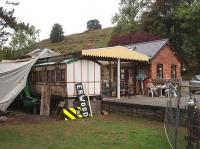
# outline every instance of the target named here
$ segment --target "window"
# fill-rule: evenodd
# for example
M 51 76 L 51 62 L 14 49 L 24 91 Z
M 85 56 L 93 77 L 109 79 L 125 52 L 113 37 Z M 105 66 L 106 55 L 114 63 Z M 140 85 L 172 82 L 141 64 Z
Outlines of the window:
M 52 79 L 52 77 L 51 77 L 52 73 L 51 70 L 48 70 L 47 73 L 47 82 L 52 82 L 51 78 Z
M 125 79 L 125 69 L 121 69 L 121 78 L 120 76 L 121 80 L 123 80 Z
M 43 71 L 42 71 L 41 75 L 42 73 L 42 82 L 47 82 L 47 71 L 45 70 Z
M 65 80 L 65 69 L 56 69 L 56 82 L 64 82 Z
M 65 81 L 65 70 L 63 69 L 61 69 L 61 81 Z
M 37 71 L 33 71 L 33 82 L 35 82 L 33 83 L 38 82 L 38 75 Z
M 51 72 L 51 81 L 54 82 L 55 82 L 55 71 L 53 69 Z
M 42 82 L 42 71 L 37 71 L 38 73 L 38 82 Z
M 47 73 L 47 82 L 51 83 L 55 82 L 55 71 L 53 70 L 48 70 Z
M 171 79 L 175 79 L 174 80 L 177 78 L 176 65 L 171 65 Z
M 61 70 L 60 69 L 56 69 L 56 82 L 60 82 L 61 80 Z
M 163 64 L 157 64 L 157 79 L 159 80 L 163 79 Z

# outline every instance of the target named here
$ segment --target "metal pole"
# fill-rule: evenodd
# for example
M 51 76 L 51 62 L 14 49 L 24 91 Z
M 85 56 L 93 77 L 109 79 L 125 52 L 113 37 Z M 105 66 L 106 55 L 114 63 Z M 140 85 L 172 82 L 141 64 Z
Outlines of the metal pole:
M 118 59 L 117 64 L 117 98 L 120 99 L 120 59 Z

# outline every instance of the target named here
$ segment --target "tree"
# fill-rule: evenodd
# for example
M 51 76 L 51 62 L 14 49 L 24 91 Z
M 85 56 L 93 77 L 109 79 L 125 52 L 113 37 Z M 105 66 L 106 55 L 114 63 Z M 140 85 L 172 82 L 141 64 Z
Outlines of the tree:
M 53 43 L 60 42 L 64 40 L 64 32 L 61 25 L 57 23 L 55 24 L 54 25 L 52 28 L 50 35 L 50 41 Z
M 182 43 L 180 46 L 180 47 L 185 54 L 185 60 L 186 58 L 189 62 L 190 66 L 196 64 L 199 72 L 200 70 L 200 45 L 199 41 L 200 37 L 200 1 L 194 0 L 193 2 L 189 1 L 191 2 L 189 6 L 187 3 L 182 3 L 178 9 L 174 12 L 174 19 L 176 19 L 179 23 L 180 21 L 179 30 L 182 31 L 177 34 L 180 36 L 181 36 L 182 42 Z M 194 62 L 195 63 L 192 63 L 190 62 Z
M 116 22 L 116 27 L 114 28 L 113 35 L 114 36 L 121 34 L 124 34 L 136 32 L 140 23 L 140 17 L 142 13 L 143 10 L 148 8 L 151 3 L 151 1 L 147 0 L 149 2 L 147 2 L 144 0 L 121 0 L 119 5 L 120 5 L 119 9 L 119 13 L 116 13 L 112 19 L 112 23 L 115 24 Z
M 0 8 L 0 45 L 1 49 L 2 47 L 8 39 L 8 37 L 10 34 L 10 29 L 12 29 L 16 31 L 21 30 L 27 30 L 29 26 L 29 25 L 22 22 L 18 22 L 16 18 L 12 15 L 14 15 L 14 9 L 10 10 L 4 9 L 2 5 Z M 0 2 L 3 6 L 4 3 L 7 5 L 10 5 L 15 6 L 19 4 L 19 3 L 12 2 L 8 1 L 4 2 L 4 1 L 0 0 Z
M 87 29 L 88 31 L 100 29 L 102 28 L 102 26 L 98 20 L 96 19 L 92 20 L 89 20 L 87 23 Z
M 157 34 L 161 35 L 164 38 L 169 38 L 171 42 L 177 51 L 178 51 L 188 64 L 195 64 L 191 61 L 198 59 L 200 64 L 200 61 L 198 57 L 200 56 L 199 52 L 199 48 L 200 46 L 198 41 L 200 37 L 199 29 L 200 27 L 200 2 L 196 0 L 156 0 L 151 6 L 151 8 L 147 11 L 142 14 L 141 23 L 140 29 L 146 32 Z
M 39 33 L 40 31 L 35 28 L 36 27 L 32 25 L 32 27 L 31 25 L 27 31 L 21 30 L 17 31 L 16 30 L 12 36 L 11 42 L 9 44 L 11 48 L 11 50 L 17 50 L 27 48 L 29 48 L 36 44 L 39 40 Z
M 36 44 L 39 40 L 39 32 L 41 32 L 34 27 L 35 26 L 30 26 L 28 30 L 27 31 L 21 30 L 15 31 L 13 35 L 12 36 L 11 40 L 8 47 L 4 46 L 2 51 L 1 49 L 0 51 L 0 60 L 5 59 L 15 59 L 23 56 L 31 51 L 36 48 L 37 48 Z

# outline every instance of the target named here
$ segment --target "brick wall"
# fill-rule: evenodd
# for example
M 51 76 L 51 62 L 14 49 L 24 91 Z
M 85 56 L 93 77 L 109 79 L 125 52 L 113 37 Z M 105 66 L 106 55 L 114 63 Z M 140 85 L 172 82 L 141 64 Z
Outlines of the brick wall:
M 171 66 L 172 64 L 176 65 L 177 80 L 178 79 L 180 79 L 181 75 L 181 63 L 175 54 L 171 49 L 169 46 L 164 46 L 166 47 L 163 47 L 151 61 L 150 72 L 151 72 L 150 74 L 150 78 L 155 79 L 157 78 L 157 64 L 163 64 L 163 78 L 166 79 L 170 79 L 171 77 Z

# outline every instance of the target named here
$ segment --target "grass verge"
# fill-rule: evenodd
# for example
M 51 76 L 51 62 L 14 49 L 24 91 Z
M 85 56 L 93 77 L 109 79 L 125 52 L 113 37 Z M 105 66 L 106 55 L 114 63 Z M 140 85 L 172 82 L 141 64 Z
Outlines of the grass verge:
M 70 121 L 49 121 L 33 124 L 7 125 L 0 127 L 0 149 L 56 149 L 54 148 L 63 149 L 69 148 L 72 149 L 77 149 L 81 148 L 88 149 L 139 149 L 168 149 L 170 148 L 167 142 L 164 132 L 162 123 L 140 118 L 131 117 L 114 115 L 110 115 L 106 117 L 98 116 L 94 117 L 96 118 Z

